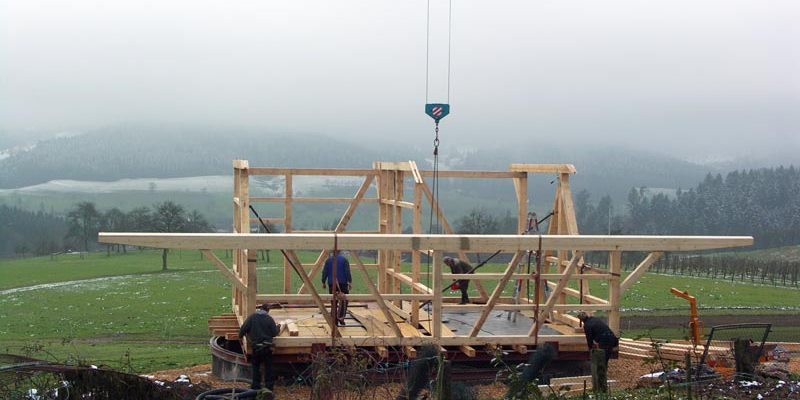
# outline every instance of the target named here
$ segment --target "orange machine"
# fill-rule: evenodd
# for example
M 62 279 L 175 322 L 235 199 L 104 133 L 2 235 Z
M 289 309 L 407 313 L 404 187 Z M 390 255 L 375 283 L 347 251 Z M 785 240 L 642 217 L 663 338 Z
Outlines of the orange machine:
M 686 291 L 682 291 L 672 287 L 670 290 L 672 294 L 685 299 L 689 301 L 690 305 L 690 320 L 689 325 L 692 335 L 692 341 L 695 346 L 701 344 L 701 340 L 703 333 L 703 326 L 698 317 L 696 297 L 692 296 Z

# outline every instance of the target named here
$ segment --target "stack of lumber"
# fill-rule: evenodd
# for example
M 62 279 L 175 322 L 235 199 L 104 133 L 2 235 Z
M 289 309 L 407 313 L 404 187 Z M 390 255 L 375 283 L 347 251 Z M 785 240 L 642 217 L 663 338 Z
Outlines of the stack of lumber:
M 687 353 L 692 355 L 693 361 L 697 362 L 702 355 L 704 350 L 703 346 L 694 346 L 690 344 L 672 343 L 658 343 L 659 351 L 658 352 L 663 359 L 683 362 Z M 656 351 L 651 341 L 627 339 L 628 338 L 620 338 L 619 353 L 621 357 L 628 358 L 652 358 L 656 357 Z M 709 349 L 709 356 L 730 356 L 730 347 L 711 346 Z
M 238 340 L 239 323 L 236 316 L 232 313 L 211 317 L 208 321 L 208 329 L 212 336 L 224 336 L 226 340 Z
M 565 396 L 572 396 L 582 394 L 585 389 L 588 394 L 592 392 L 592 375 L 587 375 L 585 376 L 566 377 L 556 378 L 551 378 L 548 385 L 540 385 L 538 386 L 541 392 L 546 395 Z M 617 381 L 610 380 L 607 383 L 610 390 L 616 385 Z

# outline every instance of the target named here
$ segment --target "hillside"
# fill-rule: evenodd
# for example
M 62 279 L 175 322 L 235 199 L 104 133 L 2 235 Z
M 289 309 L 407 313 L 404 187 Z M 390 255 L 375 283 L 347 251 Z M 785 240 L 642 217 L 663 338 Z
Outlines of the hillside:
M 132 125 L 97 130 L 82 135 L 41 140 L 29 150 L 16 152 L 0 161 L 0 189 L 20 188 L 44 183 L 52 180 L 111 181 L 128 178 L 168 178 L 210 175 L 230 175 L 230 160 L 242 158 L 250 160 L 252 165 L 304 167 L 350 167 L 369 168 L 373 160 L 415 160 L 424 168 L 430 168 L 430 149 L 405 145 L 378 146 L 379 138 L 363 143 L 354 143 L 323 135 L 279 133 L 249 128 L 163 125 L 154 126 Z M 533 138 L 514 147 L 488 147 L 466 150 L 451 142 L 442 144 L 441 153 L 442 168 L 505 170 L 510 162 L 549 163 L 574 163 L 579 172 L 574 179 L 575 189 L 586 189 L 598 196 L 608 194 L 621 201 L 632 186 L 673 188 L 694 186 L 712 169 L 656 153 L 646 154 L 622 148 L 584 146 L 569 150 L 537 143 Z M 494 195 L 496 187 L 476 181 L 469 189 Z

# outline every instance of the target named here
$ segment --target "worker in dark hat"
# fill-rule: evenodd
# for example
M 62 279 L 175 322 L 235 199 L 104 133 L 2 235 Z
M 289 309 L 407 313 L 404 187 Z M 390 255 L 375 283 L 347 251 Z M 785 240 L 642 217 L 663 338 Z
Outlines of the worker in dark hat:
M 261 366 L 264 365 L 264 379 L 266 388 L 272 391 L 274 387 L 274 380 L 272 368 L 273 360 L 273 338 L 279 335 L 279 326 L 269 314 L 269 308 L 277 308 L 268 304 L 263 304 L 257 307 L 256 311 L 247 318 L 239 330 L 239 337 L 242 338 L 246 336 L 252 348 L 252 352 L 249 358 L 252 366 L 252 377 L 251 388 L 255 390 L 261 389 L 262 374 L 261 373 Z
M 599 348 L 605 350 L 605 362 L 607 366 L 613 349 L 619 345 L 619 340 L 613 332 L 604 321 L 598 318 L 589 316 L 586 312 L 581 312 L 576 316 L 583 323 L 584 332 L 587 340 L 587 344 L 590 350 L 594 347 L 594 343 L 596 342 Z
M 472 266 L 468 263 L 457 258 L 449 257 L 444 257 L 443 262 L 450 267 L 452 274 L 467 274 L 472 272 Z M 456 281 L 458 282 L 452 286 L 455 288 L 457 287 L 461 292 L 461 300 L 459 304 L 469 304 L 470 302 L 468 295 L 469 280 L 464 279 Z

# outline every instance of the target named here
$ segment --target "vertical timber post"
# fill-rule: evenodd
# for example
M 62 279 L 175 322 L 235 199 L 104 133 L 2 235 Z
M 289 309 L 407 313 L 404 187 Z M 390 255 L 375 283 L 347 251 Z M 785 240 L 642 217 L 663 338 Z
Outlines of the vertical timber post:
M 433 262 L 433 272 L 432 287 L 433 291 L 432 314 L 432 333 L 437 343 L 442 336 L 442 291 L 438 289 L 442 287 L 442 270 L 443 264 L 442 253 L 439 249 L 432 252 Z
M 611 275 L 608 280 L 609 290 L 609 301 L 610 309 L 608 313 L 608 322 L 609 328 L 613 331 L 615 335 L 619 336 L 620 332 L 620 280 L 622 257 L 622 251 L 611 251 L 609 254 L 609 271 Z
M 607 378 L 607 366 L 605 362 L 605 351 L 602 349 L 591 349 L 591 366 L 593 390 L 596 393 L 608 393 Z
M 290 174 L 285 174 L 285 190 L 284 213 L 284 232 L 289 234 L 292 230 L 293 194 L 293 176 Z M 284 258 L 283 290 L 284 295 L 291 293 L 291 281 L 292 271 L 288 259 Z
M 422 194 L 420 186 L 420 183 L 414 183 L 414 198 L 413 223 L 412 230 L 414 234 L 421 234 L 421 210 Z M 423 292 L 417 289 L 416 284 L 420 282 L 420 270 L 421 260 L 420 251 L 417 249 L 412 249 L 412 293 L 418 294 Z M 418 326 L 419 322 L 419 301 L 413 300 L 411 303 L 411 321 L 413 326 Z

